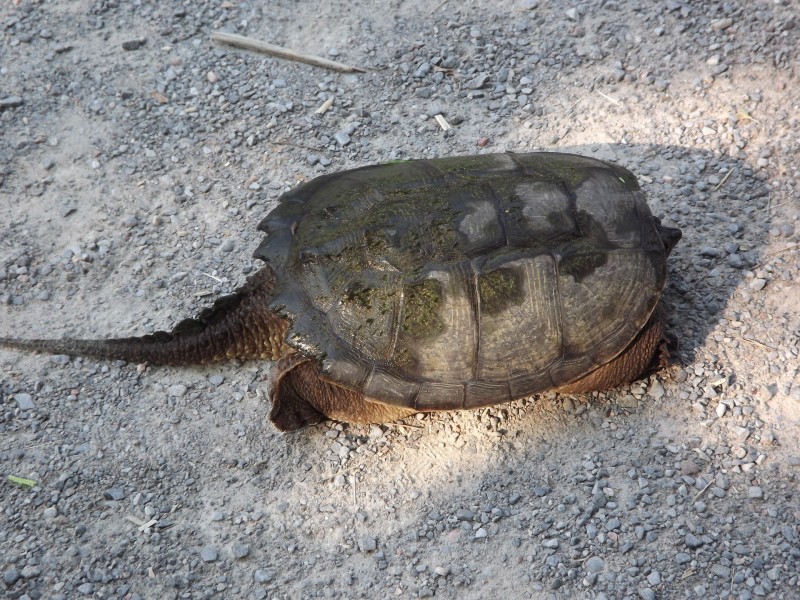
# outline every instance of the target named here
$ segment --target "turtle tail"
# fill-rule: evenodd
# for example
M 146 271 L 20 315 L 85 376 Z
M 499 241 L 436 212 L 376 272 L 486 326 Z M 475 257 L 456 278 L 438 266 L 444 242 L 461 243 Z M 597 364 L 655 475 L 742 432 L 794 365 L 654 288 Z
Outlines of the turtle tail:
M 131 362 L 173 366 L 202 364 L 235 358 L 242 359 L 257 358 L 276 360 L 294 351 L 284 342 L 289 323 L 268 308 L 274 284 L 274 275 L 270 269 L 264 268 L 248 279 L 246 283 L 232 294 L 219 299 L 210 307 L 203 310 L 196 318 L 183 320 L 170 332 L 160 331 L 146 336 L 111 339 L 32 339 L 0 338 L 0 346 L 55 354 L 76 355 L 105 359 L 116 359 Z

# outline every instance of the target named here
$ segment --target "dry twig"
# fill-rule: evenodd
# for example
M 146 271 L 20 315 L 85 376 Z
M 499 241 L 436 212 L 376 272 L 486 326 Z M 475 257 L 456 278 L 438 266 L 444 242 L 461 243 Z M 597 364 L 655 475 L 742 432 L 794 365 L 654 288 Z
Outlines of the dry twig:
M 217 31 L 211 33 L 211 39 L 217 42 L 290 60 L 330 69 L 341 72 L 356 72 L 365 73 L 365 69 L 330 60 L 319 56 L 292 50 L 240 35 Z

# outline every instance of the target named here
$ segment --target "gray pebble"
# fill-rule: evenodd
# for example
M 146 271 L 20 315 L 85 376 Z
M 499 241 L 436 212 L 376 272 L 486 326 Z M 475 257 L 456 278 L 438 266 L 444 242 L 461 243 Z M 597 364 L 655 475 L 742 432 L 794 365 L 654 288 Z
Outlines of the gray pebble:
M 734 268 L 741 269 L 745 267 L 745 263 L 743 259 L 740 255 L 736 254 L 732 254 L 727 257 L 727 262 L 730 266 Z
M 26 565 L 21 571 L 22 578 L 29 579 L 37 577 L 41 574 L 41 569 L 36 565 Z
M 136 39 L 134 40 L 130 40 L 122 42 L 122 48 L 126 51 L 133 51 L 137 50 L 146 44 L 146 39 Z
M 187 392 L 187 386 L 180 384 L 174 384 L 168 388 L 168 394 L 173 397 L 180 397 L 184 396 Z
M 456 513 L 456 519 L 460 521 L 472 521 L 475 516 L 474 512 L 470 511 L 466 509 L 459 509 Z
M 415 93 L 418 97 L 425 98 L 430 98 L 433 94 L 433 88 L 426 86 L 416 88 Z
M 14 399 L 17 403 L 18 408 L 22 410 L 33 410 L 35 407 L 32 398 L 32 394 L 23 393 L 19 393 L 14 395 Z
M 748 498 L 753 499 L 758 499 L 763 498 L 763 489 L 759 486 L 750 486 L 748 489 Z
M 700 255 L 702 256 L 714 258 L 719 257 L 721 253 L 718 249 L 710 246 L 703 246 L 700 250 Z
M 19 571 L 15 568 L 10 568 L 5 571 L 3 576 L 3 580 L 6 585 L 10 586 L 20 579 L 21 575 Z
M 212 385 L 217 386 L 221 385 L 224 381 L 225 379 L 223 375 L 217 374 L 213 374 L 208 376 L 208 380 Z
M 675 562 L 678 564 L 684 564 L 688 563 L 692 560 L 690 555 L 684 552 L 680 552 L 676 554 L 675 558 Z
M 22 98 L 18 96 L 9 96 L 0 100 L 0 110 L 7 108 L 17 107 L 22 105 L 24 102 Z
M 488 81 L 490 77 L 486 74 L 480 74 L 473 79 L 468 85 L 469 89 L 477 90 L 483 88 Z
M 639 591 L 639 595 L 642 600 L 656 600 L 656 595 L 654 591 L 650 588 L 644 588 Z
M 57 516 L 58 512 L 56 507 L 52 506 L 47 508 L 43 510 L 43 515 L 45 519 L 51 520 Z
M 229 252 L 233 251 L 235 247 L 235 242 L 231 239 L 226 239 L 221 245 L 220 247 L 223 252 Z
M 218 556 L 218 552 L 216 549 L 209 547 L 203 547 L 200 552 L 201 559 L 205 562 L 212 562 L 217 560 Z
M 308 154 L 306 158 L 306 161 L 309 166 L 313 166 L 317 164 L 318 163 L 320 159 L 318 155 L 311 153 L 313 154 Z
M 333 47 L 332 47 L 327 50 L 327 52 L 328 56 L 335 57 L 339 55 L 339 52 L 337 48 Z
M 125 494 L 123 488 L 119 487 L 113 487 L 108 489 L 104 492 L 104 496 L 106 500 L 120 501 L 125 498 Z
M 375 538 L 368 536 L 363 536 L 358 539 L 358 547 L 361 552 L 364 553 L 374 552 L 377 548 L 377 542 Z
M 565 16 L 569 19 L 574 21 L 578 21 L 579 15 L 577 9 L 573 7 L 574 8 L 570 8 L 565 11 Z
M 703 541 L 698 538 L 692 533 L 687 533 L 685 537 L 685 545 L 690 548 L 697 548 L 703 545 Z
M 234 557 L 238 559 L 242 559 L 249 555 L 250 551 L 250 547 L 248 545 L 239 543 L 234 543 L 232 547 L 232 552 Z
M 429 73 L 431 69 L 431 65 L 427 62 L 423 62 L 417 69 L 412 77 L 419 78 L 423 78 Z
M 82 584 L 77 588 L 80 593 L 84 595 L 93 595 L 95 587 L 93 583 L 86 582 Z
M 334 134 L 334 137 L 338 143 L 343 146 L 347 145 L 351 140 L 350 135 L 342 131 L 341 131 Z
M 759 291 L 763 289 L 766 285 L 767 281 L 762 278 L 754 278 L 749 284 L 749 288 L 754 291 Z
M 597 556 L 593 556 L 586 561 L 585 566 L 586 570 L 590 573 L 598 574 L 604 571 L 605 563 L 603 559 Z
M 482 527 L 476 531 L 475 536 L 476 539 L 480 539 L 484 538 L 488 536 L 488 532 Z
M 653 586 L 657 586 L 660 582 L 661 584 L 661 579 L 660 575 L 658 571 L 653 571 L 647 576 L 647 580 L 649 584 Z
M 257 569 L 254 574 L 254 578 L 257 583 L 265 584 L 270 582 L 274 579 L 275 575 L 272 571 L 264 569 Z

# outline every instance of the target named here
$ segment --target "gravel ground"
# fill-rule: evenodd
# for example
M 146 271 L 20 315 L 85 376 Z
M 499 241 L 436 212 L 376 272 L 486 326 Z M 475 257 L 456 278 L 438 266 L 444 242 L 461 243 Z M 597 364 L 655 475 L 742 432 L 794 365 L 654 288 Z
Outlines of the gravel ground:
M 800 598 L 800 255 L 800 136 L 800 3 L 794 0 L 632 2 L 535 0 L 489 2 L 353 1 L 345 3 L 210 1 L 20 0 L 0 3 L 0 336 L 124 335 L 164 329 L 237 286 L 256 266 L 250 257 L 261 237 L 255 228 L 283 191 L 322 173 L 393 159 L 486 152 L 561 149 L 617 160 L 638 174 L 655 213 L 685 233 L 670 262 L 669 324 L 680 341 L 677 367 L 622 390 L 574 397 L 547 395 L 476 412 L 427 415 L 384 426 L 321 425 L 294 435 L 278 435 L 267 422 L 269 363 L 249 363 L 187 369 L 153 368 L 76 358 L 0 352 L 0 589 L 8 598 L 406 598 L 725 599 Z M 223 47 L 209 41 L 213 29 L 235 32 L 364 67 L 365 74 L 343 74 Z M 8 475 L 34 480 L 33 488 L 8 482 Z M 443 132 L 437 113 L 453 126 Z

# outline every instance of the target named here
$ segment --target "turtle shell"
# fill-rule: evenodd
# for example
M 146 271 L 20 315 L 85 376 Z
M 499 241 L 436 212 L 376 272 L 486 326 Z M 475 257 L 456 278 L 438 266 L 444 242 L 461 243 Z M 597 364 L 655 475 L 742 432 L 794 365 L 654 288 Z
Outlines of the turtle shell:
M 472 408 L 510 400 L 572 383 L 619 355 L 645 325 L 657 305 L 666 277 L 666 250 L 635 177 L 619 165 L 581 156 L 556 153 L 480 155 L 399 162 L 355 169 L 319 177 L 281 196 L 278 206 L 258 227 L 268 235 L 254 256 L 265 260 L 277 275 L 272 308 L 291 322 L 287 343 L 321 362 L 323 377 L 380 402 L 420 410 Z

